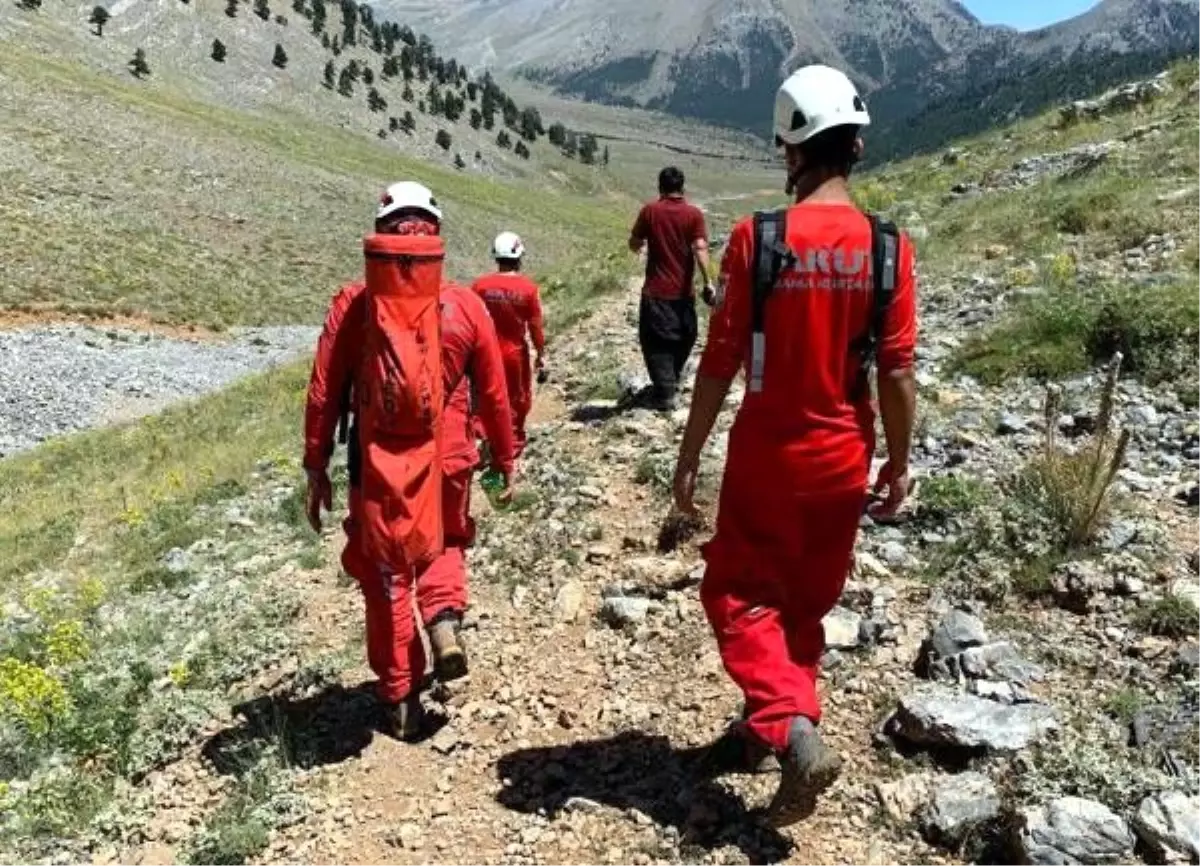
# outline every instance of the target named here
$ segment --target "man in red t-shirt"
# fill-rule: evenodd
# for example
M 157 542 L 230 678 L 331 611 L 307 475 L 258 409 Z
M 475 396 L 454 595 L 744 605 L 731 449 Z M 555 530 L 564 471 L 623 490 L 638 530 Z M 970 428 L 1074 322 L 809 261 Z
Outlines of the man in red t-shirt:
M 543 319 L 538 286 L 520 272 L 525 248 L 519 236 L 506 230 L 497 236 L 492 247 L 498 271 L 478 278 L 472 287 L 486 305 L 495 325 L 503 356 L 509 400 L 513 418 L 514 443 L 517 457 L 522 455 L 526 442 L 525 424 L 533 402 L 532 379 L 529 346 L 531 341 L 537 358 L 535 364 L 539 375 L 545 369 L 545 341 Z
M 416 583 L 416 605 L 430 640 L 436 675 L 445 682 L 467 674 L 466 656 L 458 636 L 467 602 L 465 549 L 472 543 L 476 529 L 468 508 L 473 472 L 479 460 L 472 428 L 472 392 L 490 443 L 493 468 L 505 477 L 504 499 L 511 499 L 514 462 L 509 411 L 499 342 L 485 306 L 470 289 L 446 282 L 440 292 L 441 353 L 445 398 L 441 437 L 444 552 L 419 574 L 384 580 L 364 547 L 360 525 L 362 509 L 361 456 L 356 422 L 351 428 L 348 442 L 349 512 L 343 524 L 348 539 L 341 558 L 345 571 L 357 580 L 364 595 L 369 663 L 379 679 L 378 688 L 387 732 L 402 739 L 414 739 L 424 733 L 419 689 L 425 670 L 425 651 L 413 618 L 412 583 Z M 332 486 L 328 471 L 337 426 L 346 410 L 345 395 L 358 399 L 355 378 L 367 323 L 366 284 L 358 282 L 345 285 L 332 300 L 316 350 L 307 397 L 303 464 L 308 474 L 307 515 L 313 530 L 321 531 L 321 510 L 332 507 Z M 440 235 L 442 214 L 428 188 L 411 181 L 390 186 L 376 216 L 376 232 L 383 234 Z
M 774 131 L 787 159 L 789 193 L 797 195 L 787 213 L 785 242 L 790 254 L 764 303 L 761 327 L 754 327 L 752 297 L 756 263 L 753 220 L 741 221 L 734 229 L 723 261 L 718 296 L 675 475 L 675 504 L 684 513 L 695 513 L 693 497 L 700 456 L 734 376 L 750 360 L 750 385 L 731 431 L 715 536 L 703 549 L 707 567 L 700 594 L 728 673 L 745 694 L 744 720 L 725 740 L 743 739 L 747 756 L 766 747 L 778 754 L 783 774 L 770 814 L 781 827 L 806 816 L 840 771 L 840 760 L 816 731 L 821 716 L 816 684 L 824 642 L 822 621 L 842 593 L 864 504 L 876 433 L 862 335 L 874 334 L 878 397 L 889 457 L 875 484 L 887 496 L 871 510 L 882 519 L 895 513 L 909 493 L 909 456 L 916 397 L 913 370 L 916 333 L 914 252 L 903 235 L 893 248 L 894 289 L 877 328 L 872 326 L 875 301 L 871 222 L 852 204 L 847 180 L 863 149 L 859 131 L 870 122 L 866 107 L 845 74 L 824 66 L 809 66 L 789 77 L 777 95 Z
M 697 338 L 698 329 L 693 288 L 695 265 L 699 266 L 705 285 L 705 301 L 711 303 L 712 291 L 706 227 L 703 213 L 684 199 L 684 175 L 678 168 L 668 167 L 659 172 L 659 199 L 642 208 L 632 229 L 629 246 L 636 253 L 646 252 L 646 269 L 639 315 L 639 341 L 652 383 L 655 408 L 673 410 L 680 378 Z

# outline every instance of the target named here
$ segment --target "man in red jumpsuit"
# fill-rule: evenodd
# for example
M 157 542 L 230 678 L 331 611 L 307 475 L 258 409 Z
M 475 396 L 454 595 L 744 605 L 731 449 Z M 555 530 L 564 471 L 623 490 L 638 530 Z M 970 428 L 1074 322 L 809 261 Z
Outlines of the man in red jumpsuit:
M 513 415 L 513 430 L 517 457 L 522 456 L 526 442 L 525 424 L 533 402 L 532 375 L 529 346 L 532 341 L 536 357 L 536 368 L 539 374 L 545 369 L 545 341 L 542 312 L 538 286 L 521 272 L 524 245 L 515 233 L 505 231 L 496 237 L 493 246 L 498 271 L 481 277 L 473 285 L 473 289 L 484 301 L 495 325 L 503 354 L 509 401 Z
M 825 66 L 809 66 L 791 76 L 777 94 L 774 131 L 787 159 L 789 192 L 797 194 L 783 224 L 790 261 L 780 271 L 763 308 L 761 329 L 753 324 L 754 222 L 745 219 L 732 231 L 675 478 L 675 502 L 681 512 L 695 513 L 693 498 L 700 456 L 734 376 L 748 362 L 750 383 L 730 435 L 715 536 L 703 549 L 707 567 L 700 594 L 726 669 L 744 695 L 744 722 L 738 728 L 750 746 L 768 747 L 778 756 L 783 775 L 769 813 L 780 827 L 810 815 L 819 793 L 835 781 L 842 761 L 819 735 L 818 667 L 824 646 L 822 622 L 843 590 L 864 505 L 875 442 L 874 413 L 859 337 L 871 326 L 875 298 L 871 222 L 852 204 L 847 180 L 863 149 L 859 131 L 870 122 L 865 106 L 847 77 Z M 909 491 L 909 454 L 915 406 L 913 365 L 916 334 L 914 252 L 902 235 L 893 248 L 894 289 L 879 324 L 876 351 L 878 397 L 889 457 L 875 484 L 887 496 L 871 510 L 880 519 L 896 513 Z
M 490 442 L 493 467 L 505 477 L 505 497 L 511 497 L 514 465 L 511 423 L 499 343 L 485 306 L 469 289 L 445 282 L 440 293 L 443 374 L 446 398 L 443 420 L 443 515 L 445 552 L 422 573 L 383 580 L 363 548 L 357 524 L 360 511 L 358 431 L 351 429 L 348 460 L 350 471 L 349 514 L 343 525 L 348 537 L 341 564 L 358 581 L 365 598 L 369 663 L 376 674 L 388 732 L 402 739 L 415 739 L 423 731 L 419 689 L 426 665 L 424 648 L 413 616 L 411 592 L 415 577 L 417 604 L 435 656 L 435 671 L 443 682 L 466 674 L 466 657 L 457 634 L 467 602 L 465 550 L 473 541 L 475 526 L 469 514 L 469 495 L 473 472 L 479 461 L 472 432 L 472 391 Z M 351 393 L 365 321 L 365 284 L 353 283 L 342 288 L 333 299 L 317 349 L 307 399 L 304 465 L 308 475 L 308 518 L 315 531 L 321 528 L 320 510 L 331 508 L 331 484 L 327 470 L 346 393 Z M 418 183 L 405 182 L 390 186 L 376 217 L 376 232 L 400 234 L 439 234 L 442 215 L 430 191 Z

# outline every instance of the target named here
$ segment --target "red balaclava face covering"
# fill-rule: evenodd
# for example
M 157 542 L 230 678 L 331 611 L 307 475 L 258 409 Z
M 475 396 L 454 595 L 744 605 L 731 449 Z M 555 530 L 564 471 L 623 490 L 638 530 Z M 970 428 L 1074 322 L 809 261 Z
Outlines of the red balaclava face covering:
M 440 225 L 435 221 L 412 217 L 395 224 L 379 233 L 408 236 L 420 235 L 429 236 L 436 236 L 440 234 Z

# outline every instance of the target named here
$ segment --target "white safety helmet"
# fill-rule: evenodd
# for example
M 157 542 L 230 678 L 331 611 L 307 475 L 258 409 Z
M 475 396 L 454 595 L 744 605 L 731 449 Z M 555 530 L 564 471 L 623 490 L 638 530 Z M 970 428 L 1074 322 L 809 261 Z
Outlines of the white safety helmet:
M 498 260 L 520 260 L 525 252 L 523 243 L 518 235 L 509 231 L 505 231 L 496 236 L 493 245 L 494 258 Z
M 865 104 L 854 85 L 843 72 L 824 65 L 809 65 L 797 70 L 782 84 L 777 93 L 774 116 L 774 132 L 777 145 L 797 145 L 833 127 L 848 125 L 862 127 L 870 124 L 870 118 Z
M 391 184 L 381 197 L 375 220 L 381 220 L 400 210 L 413 209 L 422 211 L 432 216 L 440 223 L 442 219 L 442 213 L 430 189 L 420 183 L 408 181 Z

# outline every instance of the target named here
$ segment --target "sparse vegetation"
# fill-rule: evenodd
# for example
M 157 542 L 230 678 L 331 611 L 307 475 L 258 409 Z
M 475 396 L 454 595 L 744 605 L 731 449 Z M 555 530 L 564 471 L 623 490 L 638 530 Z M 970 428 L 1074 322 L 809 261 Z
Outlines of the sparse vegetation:
M 1200 301 L 1194 287 L 1180 279 L 1165 283 L 1138 284 L 1129 281 L 1092 287 L 1061 283 L 1021 302 L 1005 320 L 988 332 L 967 341 L 956 359 L 960 369 L 994 385 L 1016 375 L 1052 379 L 1086 370 L 1109 361 L 1118 351 L 1125 357 L 1125 369 L 1152 383 L 1176 377 L 1180 370 L 1195 369 L 1197 340 L 1200 335 Z
M 1101 397 L 1096 432 L 1092 441 L 1075 452 L 1061 445 L 1057 431 L 1061 408 L 1061 395 L 1056 388 L 1048 389 L 1045 406 L 1045 439 L 1042 453 L 1031 460 L 1016 482 L 1015 495 L 1050 522 L 1066 549 L 1077 548 L 1091 541 L 1108 513 L 1112 485 L 1126 456 L 1130 435 L 1128 430 L 1117 430 L 1114 417 L 1117 380 L 1122 359 L 1118 353 L 1111 364 Z
M 1173 638 L 1183 638 L 1195 635 L 1200 624 L 1200 613 L 1190 599 L 1173 594 L 1169 594 L 1138 610 L 1135 620 L 1136 625 L 1146 633 Z

